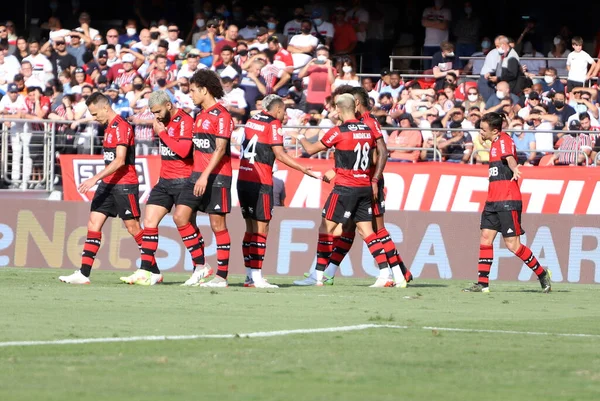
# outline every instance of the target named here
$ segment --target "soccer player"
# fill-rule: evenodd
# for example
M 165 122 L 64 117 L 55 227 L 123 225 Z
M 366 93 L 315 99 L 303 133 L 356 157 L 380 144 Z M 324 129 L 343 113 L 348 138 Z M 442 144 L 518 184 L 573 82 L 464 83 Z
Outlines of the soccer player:
M 308 286 L 322 286 L 326 266 L 333 250 L 333 234 L 338 224 L 343 223 L 350 219 L 354 220 L 359 233 L 367 244 L 380 269 L 387 269 L 387 259 L 383 248 L 372 227 L 372 202 L 378 198 L 378 181 L 382 176 L 384 164 L 379 156 L 372 173 L 373 152 L 376 147 L 380 155 L 386 152 L 384 140 L 376 140 L 375 135 L 367 125 L 357 120 L 355 113 L 355 98 L 350 94 L 342 94 L 335 99 L 336 110 L 340 116 L 342 124 L 329 130 L 320 141 L 312 144 L 301 135 L 297 136 L 306 152 L 312 155 L 335 146 L 335 156 L 336 184 L 325 204 L 322 214 L 323 219 L 319 229 L 319 235 L 317 247 L 317 267 L 307 278 L 294 282 L 295 285 Z
M 135 239 L 137 244 L 141 247 L 142 237 L 142 231 L 139 220 L 140 214 L 139 210 L 138 177 L 135 168 L 135 158 L 134 131 L 130 124 L 112 110 L 108 97 L 96 91 L 86 101 L 90 113 L 96 122 L 106 126 L 104 135 L 103 146 L 104 159 L 106 167 L 94 176 L 80 184 L 78 189 L 79 193 L 85 193 L 98 184 L 91 206 L 91 211 L 87 226 L 88 230 L 82 256 L 81 268 L 68 276 L 59 276 L 60 281 L 71 284 L 90 284 L 89 278 L 94 260 L 101 243 L 101 230 L 108 217 L 114 217 L 119 216 L 123 221 L 128 231 Z M 155 277 L 156 282 L 162 281 L 162 275 Z
M 469 292 L 489 292 L 489 274 L 493 259 L 493 242 L 498 232 L 502 233 L 506 247 L 517 256 L 537 275 L 544 293 L 551 292 L 551 273 L 541 267 L 537 259 L 529 248 L 520 243 L 520 236 L 525 233 L 521 225 L 522 199 L 518 181 L 521 175 L 517 161 L 516 148 L 512 138 L 502 131 L 503 115 L 496 113 L 487 113 L 482 118 L 480 124 L 480 134 L 483 140 L 490 140 L 492 144 L 490 149 L 489 172 L 489 186 L 487 199 L 481 219 L 480 248 L 478 270 L 478 282 L 462 291 Z
M 129 284 L 146 285 L 153 285 L 157 283 L 156 278 L 161 274 L 155 261 L 155 256 L 158 246 L 159 236 L 158 227 L 161 221 L 171 210 L 176 203 L 185 183 L 190 177 L 193 165 L 192 140 L 193 118 L 182 109 L 177 108 L 172 104 L 170 96 L 164 91 L 159 90 L 152 93 L 148 101 L 148 106 L 156 118 L 153 127 L 160 140 L 161 162 L 160 179 L 151 192 L 145 208 L 142 245 L 141 268 L 128 277 L 121 277 L 122 281 Z M 195 225 L 195 216 L 192 216 L 191 223 L 195 228 L 201 244 L 203 244 L 202 236 Z
M 230 238 L 226 223 L 226 216 L 231 210 L 231 192 L 232 170 L 230 156 L 230 140 L 234 125 L 230 113 L 216 100 L 223 97 L 224 93 L 218 75 L 212 71 L 205 69 L 196 72 L 190 80 L 190 94 L 195 105 L 202 108 L 196 119 L 193 131 L 194 163 L 191 176 L 184 186 L 174 213 L 174 220 L 185 245 L 190 252 L 196 267 L 192 275 L 184 285 L 199 285 L 205 287 L 224 288 L 228 286 L 227 280 L 230 250 Z M 205 258 L 196 228 L 191 223 L 192 215 L 196 210 L 209 214 L 211 227 L 216 237 L 218 267 L 216 275 L 211 281 L 203 282 L 211 274 L 211 269 L 205 263 Z
M 242 214 L 246 224 L 246 230 L 243 241 L 242 247 L 247 276 L 244 286 L 260 288 L 279 288 L 266 282 L 262 275 L 262 266 L 266 249 L 266 243 L 269 224 L 272 217 L 273 201 L 273 181 L 272 172 L 275 158 L 288 166 L 316 179 L 309 169 L 299 164 L 284 151 L 282 133 L 282 122 L 285 116 L 285 105 L 281 97 L 274 95 L 269 95 L 262 100 L 263 110 L 256 114 L 246 123 L 242 145 L 242 149 L 237 188 Z

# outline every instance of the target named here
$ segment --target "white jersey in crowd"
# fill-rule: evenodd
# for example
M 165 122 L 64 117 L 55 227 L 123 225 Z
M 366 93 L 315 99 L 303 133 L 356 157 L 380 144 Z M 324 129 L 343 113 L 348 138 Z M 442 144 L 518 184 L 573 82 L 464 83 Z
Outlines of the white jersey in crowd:
M 317 38 L 309 34 L 305 35 L 304 34 L 300 34 L 292 37 L 289 44 L 296 47 L 312 47 L 316 48 L 319 42 Z M 294 68 L 297 69 L 303 67 L 312 60 L 313 56 L 302 53 L 293 53 L 292 57 L 294 64 Z
M 221 100 L 224 106 L 229 106 L 237 108 L 244 109 L 248 106 L 245 97 L 245 93 L 243 89 L 239 88 L 233 88 L 230 92 L 225 94 Z
M 425 28 L 425 37 L 424 46 L 431 47 L 438 46 L 444 41 L 448 40 L 449 29 L 443 30 L 435 28 Z M 451 21 L 451 11 L 446 8 L 437 9 L 432 7 L 425 9 L 422 17 L 424 20 L 441 21 Z
M 588 69 L 588 65 L 594 63 L 594 61 L 590 55 L 586 51 L 581 50 L 580 52 L 571 52 L 568 56 L 566 65 L 570 67 L 570 69 L 568 72 L 568 80 L 579 82 L 585 82 Z
M 52 74 L 53 70 L 53 66 L 46 56 L 45 56 L 39 52 L 36 56 L 30 55 L 24 58 L 23 61 L 29 61 L 32 66 L 33 72 L 32 76 L 33 76 L 42 82 L 46 82 L 47 74 Z

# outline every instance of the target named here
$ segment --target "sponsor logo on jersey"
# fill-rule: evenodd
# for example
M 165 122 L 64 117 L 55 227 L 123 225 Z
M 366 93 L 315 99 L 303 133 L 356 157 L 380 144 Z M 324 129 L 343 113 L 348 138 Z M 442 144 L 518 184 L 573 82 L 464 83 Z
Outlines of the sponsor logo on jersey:
M 162 156 L 173 157 L 177 156 L 175 152 L 173 151 L 168 147 L 163 145 L 163 146 L 160 147 L 161 155 Z
M 192 140 L 195 146 L 199 149 L 206 149 L 210 148 L 210 141 L 209 139 L 193 138 L 193 140 Z
M 354 124 L 348 124 L 347 126 L 349 130 L 353 131 L 357 131 L 358 130 L 358 126 Z

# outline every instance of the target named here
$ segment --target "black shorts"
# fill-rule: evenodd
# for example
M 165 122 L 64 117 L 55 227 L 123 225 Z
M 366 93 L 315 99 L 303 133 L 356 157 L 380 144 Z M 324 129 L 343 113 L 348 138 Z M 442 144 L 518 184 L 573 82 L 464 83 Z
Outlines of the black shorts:
M 197 180 L 191 177 L 184 185 L 178 200 L 178 204 L 188 206 L 194 211 L 198 211 L 209 214 L 226 214 L 231 212 L 231 191 L 229 187 L 214 186 L 214 181 L 209 180 L 204 194 L 201 196 L 195 196 L 193 192 L 195 184 Z
M 384 181 L 382 177 L 378 182 L 378 196 L 377 201 L 373 201 L 373 216 L 378 217 L 378 216 L 382 216 L 385 212 L 385 202 Z
M 101 213 L 109 217 L 114 217 L 118 216 L 123 220 L 128 220 L 135 219 L 140 217 L 139 199 L 139 184 L 108 184 L 101 182 L 98 186 L 91 204 L 91 212 L 96 212 Z
M 353 187 L 335 186 L 328 198 L 322 212 L 322 217 L 328 220 L 338 223 L 345 223 L 349 219 L 358 222 L 372 221 L 373 215 L 372 206 L 373 208 L 373 199 L 371 187 Z
M 166 179 L 160 178 L 157 184 L 152 189 L 146 205 L 155 205 L 163 207 L 169 211 L 172 209 L 173 205 L 178 204 L 178 200 L 185 184 L 188 180 L 187 178 L 181 179 Z
M 237 185 L 238 197 L 242 213 L 243 219 L 251 219 L 261 221 L 269 221 L 272 219 L 273 203 L 273 187 L 268 185 L 238 180 Z
M 521 225 L 521 210 L 506 211 L 496 212 L 484 210 L 481 217 L 480 229 L 490 229 L 501 233 L 503 237 L 512 237 L 519 236 L 525 233 Z

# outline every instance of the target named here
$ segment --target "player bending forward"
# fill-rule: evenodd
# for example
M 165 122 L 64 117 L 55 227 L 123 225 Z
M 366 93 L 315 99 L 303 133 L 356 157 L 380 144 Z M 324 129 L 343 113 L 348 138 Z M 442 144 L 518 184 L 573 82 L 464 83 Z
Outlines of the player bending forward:
M 212 70 L 202 70 L 195 73 L 190 80 L 190 94 L 194 103 L 203 109 L 196 118 L 193 132 L 194 156 L 194 164 L 192 174 L 182 190 L 174 215 L 174 220 L 185 245 L 190 252 L 196 267 L 191 277 L 183 284 L 223 288 L 228 286 L 227 280 L 230 251 L 230 237 L 226 223 L 226 215 L 231 211 L 231 190 L 232 170 L 230 156 L 230 140 L 233 127 L 233 122 L 230 114 L 216 99 L 222 98 L 224 94 L 219 78 Z M 211 268 L 205 265 L 205 257 L 196 228 L 191 222 L 193 215 L 196 210 L 209 214 L 210 223 L 216 239 L 218 268 L 216 276 L 209 282 L 202 281 L 213 273 Z
M 518 181 L 520 174 L 515 145 L 510 136 L 502 131 L 503 116 L 497 113 L 488 113 L 482 116 L 480 134 L 482 139 L 491 141 L 489 168 L 489 183 L 488 196 L 481 219 L 481 225 L 480 248 L 478 270 L 478 282 L 462 291 L 469 292 L 489 292 L 489 274 L 493 259 L 493 242 L 498 232 L 502 234 L 507 248 L 517 256 L 537 275 L 544 293 L 551 292 L 551 274 L 549 270 L 543 269 L 529 248 L 520 243 L 520 236 L 525 233 L 521 226 L 522 199 Z
M 317 245 L 317 265 L 311 275 L 303 280 L 295 281 L 294 285 L 311 286 L 323 286 L 324 272 L 333 250 L 333 234 L 337 225 L 351 219 L 355 222 L 359 233 L 367 244 L 380 269 L 387 269 L 387 259 L 383 248 L 372 228 L 372 201 L 378 197 L 378 181 L 382 176 L 384 165 L 378 158 L 375 168 L 375 172 L 371 174 L 374 147 L 377 147 L 378 152 L 385 152 L 385 145 L 381 137 L 378 141 L 368 126 L 356 119 L 354 97 L 350 94 L 342 94 L 335 99 L 336 110 L 342 120 L 342 124 L 329 130 L 319 142 L 311 144 L 301 134 L 298 138 L 306 151 L 311 155 L 335 146 L 335 156 L 336 184 L 324 206 Z
M 278 95 L 269 95 L 262 100 L 263 110 L 256 114 L 247 122 L 245 127 L 237 188 L 242 214 L 246 224 L 246 231 L 243 239 L 242 248 L 246 273 L 245 287 L 268 288 L 277 288 L 277 286 L 266 282 L 262 275 L 262 266 L 266 249 L 266 241 L 273 208 L 273 181 L 272 172 L 275 158 L 288 166 L 314 178 L 309 168 L 302 166 L 289 156 L 283 149 L 282 124 L 285 114 L 285 106 L 283 101 Z
M 119 115 L 114 112 L 107 97 L 100 93 L 93 93 L 86 102 L 90 113 L 96 122 L 106 126 L 104 135 L 103 146 L 104 159 L 106 167 L 94 176 L 80 184 L 78 191 L 83 194 L 88 191 L 100 181 L 91 204 L 91 210 L 87 227 L 88 231 L 82 255 L 81 269 L 68 276 L 59 276 L 60 281 L 71 284 L 90 284 L 89 278 L 95 257 L 101 244 L 101 230 L 108 217 L 114 217 L 118 216 L 123 220 L 128 232 L 135 238 L 137 245 L 141 247 L 143 233 L 139 222 L 139 216 L 138 178 L 135 168 L 135 157 L 134 132 L 130 124 Z M 162 275 L 155 277 L 156 282 L 162 282 Z
M 383 246 L 389 268 L 380 270 L 378 279 L 372 287 L 391 287 L 406 288 L 408 282 L 412 281 L 412 274 L 406 267 L 395 246 L 384 224 L 385 203 L 384 180 L 382 176 L 378 183 L 378 198 L 373 204 L 373 226 L 379 240 Z M 345 224 L 339 226 L 334 234 L 334 248 L 324 273 L 324 284 L 333 285 L 335 275 L 341 263 L 353 245 L 356 227 L 354 221 L 348 220 Z M 380 137 L 387 143 L 387 136 L 374 116 L 369 112 L 368 94 L 364 88 L 344 85 L 337 88 L 333 95 L 334 99 L 342 93 L 351 93 L 355 98 L 357 115 L 360 116 L 360 121 L 366 124 L 371 130 L 378 141 Z M 333 182 L 335 171 L 330 169 L 323 177 L 324 182 Z M 387 148 L 381 162 L 385 164 L 387 160 Z M 306 278 L 311 273 L 305 273 Z
M 156 117 L 153 127 L 160 140 L 161 162 L 160 179 L 151 192 L 145 208 L 142 246 L 141 265 L 140 269 L 130 276 L 120 278 L 124 283 L 142 285 L 153 285 L 158 282 L 157 278 L 161 276 L 154 257 L 158 247 L 159 236 L 158 227 L 161 221 L 171 210 L 174 205 L 178 204 L 178 199 L 184 185 L 191 175 L 193 165 L 192 142 L 192 130 L 194 122 L 193 118 L 182 109 L 176 108 L 171 102 L 169 95 L 163 91 L 156 91 L 151 94 L 148 104 L 150 109 Z M 191 225 L 195 228 L 201 244 L 203 243 L 202 237 L 195 224 L 195 219 L 192 215 Z

